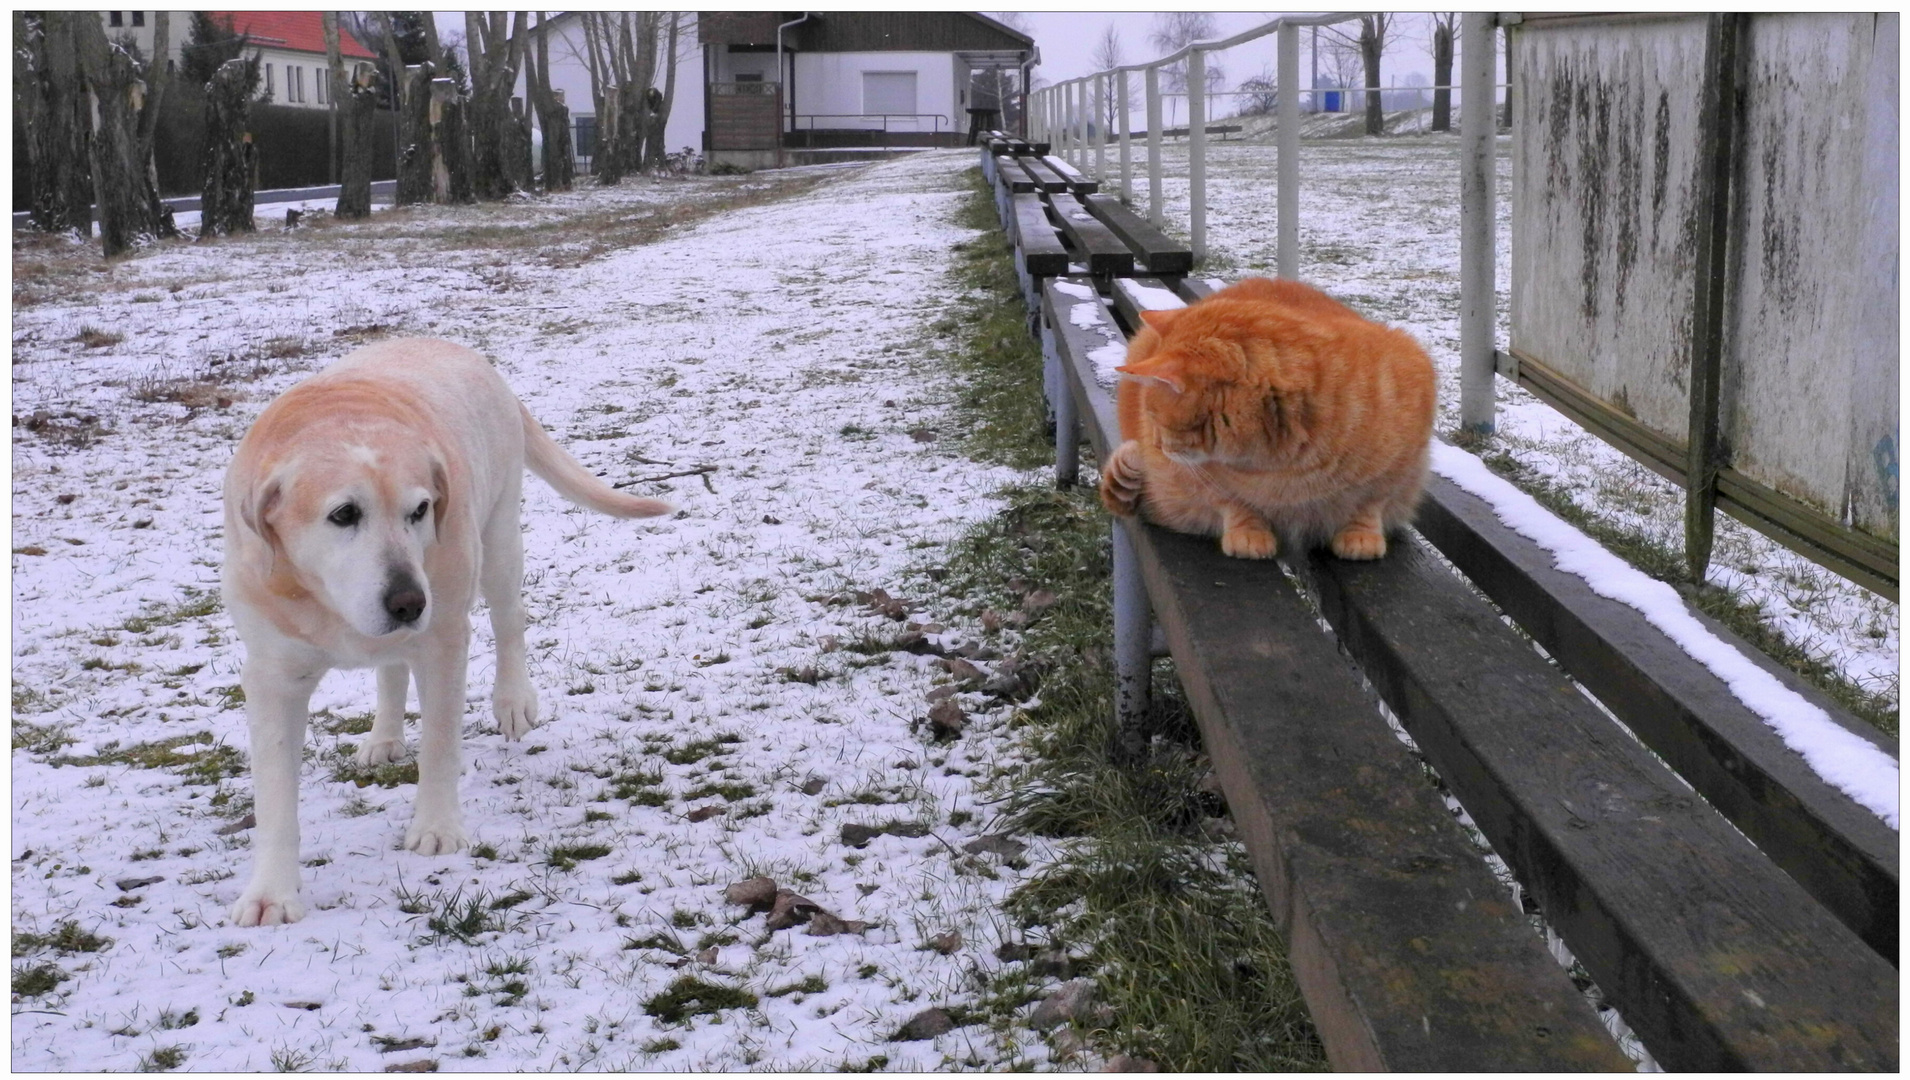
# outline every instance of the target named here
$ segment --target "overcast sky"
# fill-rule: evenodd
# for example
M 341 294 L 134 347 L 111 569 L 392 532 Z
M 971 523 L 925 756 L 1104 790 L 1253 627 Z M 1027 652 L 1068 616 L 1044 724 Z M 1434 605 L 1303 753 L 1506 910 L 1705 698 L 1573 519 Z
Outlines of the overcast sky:
M 1149 42 L 1149 34 L 1160 14 L 1152 12 L 1050 12 L 1021 12 L 1041 52 L 1042 62 L 1035 76 L 1051 83 L 1092 73 L 1100 68 L 1089 59 L 1106 27 L 1112 25 L 1121 38 L 1124 63 L 1137 63 L 1165 53 Z M 1430 78 L 1432 67 L 1427 43 L 1428 17 L 1421 13 L 1401 13 L 1397 18 L 1397 45 L 1388 48 L 1382 66 L 1384 81 L 1389 85 L 1415 71 Z M 1275 67 L 1277 35 L 1272 34 L 1218 55 L 1229 88 L 1265 69 L 1271 71 Z M 1218 36 L 1225 37 L 1264 23 L 1284 12 L 1215 12 Z M 1302 29 L 1300 62 L 1303 72 L 1311 71 L 1311 30 Z

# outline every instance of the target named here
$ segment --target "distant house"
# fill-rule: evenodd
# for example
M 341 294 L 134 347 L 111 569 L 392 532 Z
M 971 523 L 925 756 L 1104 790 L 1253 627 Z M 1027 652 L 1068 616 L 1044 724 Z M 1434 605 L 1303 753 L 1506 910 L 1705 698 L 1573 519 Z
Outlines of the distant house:
M 703 149 L 709 161 L 756 168 L 778 165 L 794 154 L 853 147 L 920 147 L 960 145 L 975 119 L 999 121 L 1001 102 L 976 99 L 974 74 L 982 69 L 1017 68 L 1024 72 L 1040 58 L 1033 39 L 979 13 L 966 12 L 700 12 L 697 35 L 703 49 Z
M 250 51 L 260 52 L 262 86 L 270 95 L 271 103 L 315 109 L 329 107 L 328 60 L 319 11 L 299 12 L 210 12 L 217 18 L 231 17 L 235 31 L 250 36 Z M 153 14 L 149 11 L 108 11 L 100 13 L 110 40 L 128 34 L 149 54 L 153 44 Z M 182 56 L 190 26 L 190 12 L 169 12 L 169 59 L 176 65 Z M 340 31 L 340 54 L 347 61 L 376 59 L 373 52 L 358 42 L 341 22 Z

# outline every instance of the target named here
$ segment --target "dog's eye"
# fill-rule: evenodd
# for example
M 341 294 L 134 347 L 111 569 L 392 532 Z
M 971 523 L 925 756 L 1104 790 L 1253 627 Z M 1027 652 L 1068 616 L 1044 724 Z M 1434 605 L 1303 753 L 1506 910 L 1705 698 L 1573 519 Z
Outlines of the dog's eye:
M 327 520 L 340 527 L 353 527 L 361 520 L 361 512 L 355 504 L 348 503 L 339 507 L 329 514 Z
M 413 512 L 409 516 L 408 520 L 414 524 L 420 521 L 425 515 L 429 509 L 430 505 L 428 500 L 421 502 Z

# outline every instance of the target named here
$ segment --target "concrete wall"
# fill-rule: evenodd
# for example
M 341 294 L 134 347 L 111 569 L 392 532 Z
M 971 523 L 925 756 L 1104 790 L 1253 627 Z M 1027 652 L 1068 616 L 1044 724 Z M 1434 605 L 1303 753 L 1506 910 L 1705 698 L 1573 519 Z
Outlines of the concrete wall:
M 1898 379 L 1898 15 L 1755 15 L 1746 34 L 1741 137 L 1734 191 L 1721 421 L 1732 464 L 1747 475 L 1876 536 L 1897 535 Z M 1676 442 L 1686 441 L 1695 234 L 1693 220 L 1704 17 L 1523 25 L 1516 43 L 1511 316 L 1513 345 L 1554 367 L 1602 400 Z
M 864 72 L 914 72 L 916 76 L 916 113 L 940 115 L 939 131 L 966 130 L 967 69 L 950 53 L 916 52 L 797 53 L 794 62 L 793 83 L 795 110 L 799 117 L 819 116 L 812 125 L 819 128 L 881 128 L 881 122 L 852 119 L 864 113 L 863 78 Z M 916 121 L 889 120 L 889 130 L 931 132 L 937 130 L 936 122 L 927 115 Z M 808 119 L 798 119 L 801 126 L 810 126 Z

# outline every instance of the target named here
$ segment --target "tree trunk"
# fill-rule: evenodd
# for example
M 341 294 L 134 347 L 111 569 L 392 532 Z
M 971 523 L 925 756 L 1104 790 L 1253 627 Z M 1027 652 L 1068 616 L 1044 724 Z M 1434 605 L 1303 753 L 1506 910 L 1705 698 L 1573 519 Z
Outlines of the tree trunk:
M 670 25 L 665 48 L 665 84 L 661 95 L 656 99 L 650 121 L 650 129 L 646 139 L 646 167 L 656 169 L 663 168 L 667 154 L 667 122 L 673 108 L 676 85 L 677 55 L 680 12 L 669 12 Z
M 349 220 L 367 218 L 371 211 L 372 168 L 375 149 L 375 113 L 379 95 L 376 85 L 376 69 L 371 63 L 361 63 L 345 94 L 338 99 L 342 152 L 340 195 L 334 210 L 335 216 Z
M 553 91 L 549 85 L 548 32 L 540 12 L 534 51 L 527 54 L 527 86 L 543 138 L 543 187 L 546 192 L 569 191 L 574 183 L 574 163 L 569 114 L 560 92 Z
M 1454 55 L 1453 30 L 1448 22 L 1436 22 L 1433 38 L 1434 81 L 1435 85 L 1431 126 L 1431 130 L 1442 132 L 1451 131 L 1450 117 L 1451 83 Z
M 31 192 L 30 219 L 34 230 L 52 233 L 77 232 L 90 235 L 93 203 L 89 149 L 92 127 L 91 109 L 83 89 L 72 25 L 73 19 L 96 15 L 51 11 L 29 17 L 16 12 L 16 86 L 24 75 L 22 122 L 27 124 Z
M 433 188 L 437 202 L 468 205 L 474 201 L 474 175 L 469 104 L 449 77 L 433 80 L 428 95 L 429 122 L 431 130 Z
M 1366 16 L 1361 19 L 1360 47 L 1364 70 L 1366 91 L 1365 112 L 1365 134 L 1375 136 L 1383 134 L 1383 105 L 1380 92 L 1381 82 L 1381 57 L 1384 45 L 1374 24 L 1375 16 Z
M 402 106 L 399 111 L 399 152 L 396 202 L 399 206 L 431 202 L 433 193 L 432 170 L 434 156 L 430 118 L 432 72 L 430 65 L 413 65 L 403 68 Z
M 205 181 L 202 197 L 201 238 L 255 231 L 254 208 L 258 155 L 249 129 L 251 92 L 258 79 L 258 61 L 234 58 L 221 66 L 205 87 L 204 121 L 207 146 L 204 165 Z
M 156 193 L 150 190 L 152 175 L 150 157 L 140 159 L 139 121 L 147 87 L 128 53 L 108 42 L 96 13 L 76 13 L 72 21 L 80 64 L 98 120 L 91 149 L 94 194 L 104 256 L 111 257 L 155 238 L 162 232 Z
M 509 119 L 505 126 L 506 143 L 505 150 L 506 176 L 515 189 L 529 193 L 535 189 L 535 176 L 529 111 L 523 98 L 514 96 L 509 99 Z
M 593 171 L 602 185 L 614 185 L 622 179 L 624 172 L 616 148 L 618 141 L 617 127 L 621 115 L 620 88 L 607 85 L 602 91 L 603 107 L 599 113 L 593 152 Z

